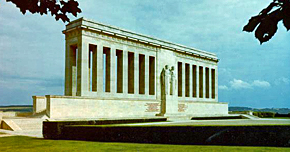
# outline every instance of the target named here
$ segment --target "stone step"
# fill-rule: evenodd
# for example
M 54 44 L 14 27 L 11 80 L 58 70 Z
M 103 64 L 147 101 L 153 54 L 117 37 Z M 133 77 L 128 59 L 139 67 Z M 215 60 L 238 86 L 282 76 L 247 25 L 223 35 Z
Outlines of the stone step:
M 48 117 L 46 113 L 46 111 L 42 111 L 44 112 L 37 113 L 30 116 L 29 118 L 35 118 L 48 119 Z
M 17 131 L 22 130 L 16 123 L 15 124 L 13 120 L 2 120 L 1 123 L 0 129 L 10 130 L 13 131 Z
M 252 115 L 245 114 L 241 114 L 241 116 L 243 116 L 249 119 L 261 119 L 259 117 Z
M 26 118 L 23 118 L 19 119 L 4 119 L 9 122 L 13 122 L 13 124 L 15 124 L 20 128 L 22 129 L 20 130 L 38 130 L 42 128 L 42 125 L 43 119 L 36 119 Z

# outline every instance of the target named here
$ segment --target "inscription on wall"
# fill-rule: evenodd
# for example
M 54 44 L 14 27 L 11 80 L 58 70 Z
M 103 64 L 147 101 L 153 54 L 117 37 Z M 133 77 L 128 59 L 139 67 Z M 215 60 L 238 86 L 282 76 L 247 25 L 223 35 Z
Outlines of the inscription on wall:
M 188 107 L 186 104 L 178 104 L 178 112 L 185 112 Z
M 145 105 L 147 108 L 145 112 L 159 112 L 160 111 L 159 108 L 160 107 L 159 103 L 146 103 L 146 105 Z

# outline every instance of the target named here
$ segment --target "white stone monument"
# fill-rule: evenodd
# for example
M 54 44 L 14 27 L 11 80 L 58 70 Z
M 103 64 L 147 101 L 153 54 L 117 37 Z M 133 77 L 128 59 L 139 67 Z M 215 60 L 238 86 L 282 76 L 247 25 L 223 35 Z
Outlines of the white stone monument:
M 192 116 L 202 116 L 225 115 L 228 113 L 228 104 L 224 103 L 218 102 L 218 57 L 213 53 L 207 52 L 162 40 L 116 27 L 107 25 L 83 18 L 81 18 L 69 23 L 64 31 L 65 37 L 66 54 L 65 57 L 65 79 L 64 96 L 48 95 L 43 97 L 39 96 L 34 96 L 34 114 L 44 112 L 50 119 L 83 118 L 135 117 L 153 117 L 157 114 L 161 113 L 164 115 L 176 114 Z M 162 87 L 162 71 L 164 71 L 164 82 L 166 87 Z M 162 110 L 164 98 L 166 107 Z M 161 95 L 164 91 L 166 96 Z

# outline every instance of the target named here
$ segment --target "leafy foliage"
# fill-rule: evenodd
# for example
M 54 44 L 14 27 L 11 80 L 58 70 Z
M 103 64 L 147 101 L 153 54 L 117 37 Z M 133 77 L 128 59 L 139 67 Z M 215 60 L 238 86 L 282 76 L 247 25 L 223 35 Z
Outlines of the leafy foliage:
M 273 112 L 253 112 L 253 115 L 257 116 L 261 118 L 274 118 L 275 117 L 275 113 Z
M 274 1 L 269 4 L 269 6 L 262 10 L 258 15 L 254 16 L 249 20 L 248 24 L 244 26 L 243 31 L 249 32 L 253 32 L 255 29 L 255 36 L 260 42 L 260 44 L 269 40 L 273 37 L 276 32 L 278 28 L 278 26 L 277 28 L 278 22 L 283 21 L 284 26 L 286 27 L 287 31 L 290 29 L 290 0 L 272 0 Z
M 31 12 L 32 14 L 37 13 L 41 14 L 39 15 L 48 14 L 49 11 L 53 17 L 54 15 L 56 20 L 62 19 L 61 20 L 64 22 L 68 22 L 70 21 L 67 15 L 67 13 L 69 13 L 73 14 L 76 18 L 77 14 L 77 13 L 81 13 L 81 9 L 78 7 L 79 3 L 77 1 L 73 0 L 68 0 L 67 2 L 62 0 L 59 1 L 61 2 L 57 2 L 56 0 L 6 0 L 7 2 L 11 2 L 15 4 L 20 10 L 24 15 L 26 12 L 27 11 Z

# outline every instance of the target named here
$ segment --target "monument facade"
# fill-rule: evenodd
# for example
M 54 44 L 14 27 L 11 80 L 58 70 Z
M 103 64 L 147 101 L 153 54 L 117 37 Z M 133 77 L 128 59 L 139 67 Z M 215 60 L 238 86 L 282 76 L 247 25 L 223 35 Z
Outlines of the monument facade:
M 69 23 L 64 31 L 66 43 L 65 70 L 65 83 L 64 96 L 55 95 L 37 96 L 33 96 L 34 108 L 34 113 L 44 113 L 50 118 L 56 119 L 61 118 L 96 118 L 119 117 L 141 117 L 161 115 L 166 116 L 176 115 L 203 116 L 224 115 L 228 114 L 228 104 L 224 103 L 218 102 L 218 57 L 213 53 L 207 52 L 177 44 L 122 29 L 83 18 L 81 18 Z

